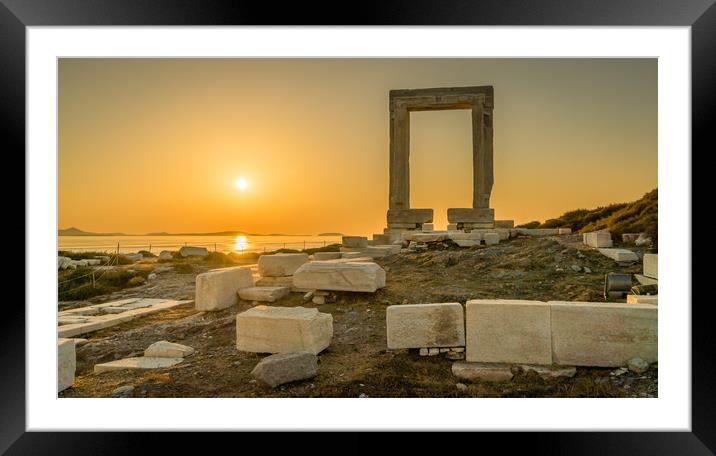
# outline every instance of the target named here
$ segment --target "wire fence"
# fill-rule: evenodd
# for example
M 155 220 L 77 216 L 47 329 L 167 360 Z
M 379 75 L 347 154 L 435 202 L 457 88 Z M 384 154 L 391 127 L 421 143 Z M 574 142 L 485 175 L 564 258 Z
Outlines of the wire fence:
M 67 245 L 60 247 L 60 250 L 81 252 L 83 251 L 112 252 L 118 255 L 143 251 L 157 253 L 162 250 L 178 250 L 184 246 L 206 247 L 208 250 L 226 252 L 264 252 L 282 249 L 304 250 L 308 248 L 318 248 L 341 242 L 324 240 L 318 241 L 291 241 L 243 242 L 234 238 L 233 242 L 196 242 L 186 241 L 182 243 L 174 241 L 131 242 L 112 245 L 85 245 L 75 246 Z

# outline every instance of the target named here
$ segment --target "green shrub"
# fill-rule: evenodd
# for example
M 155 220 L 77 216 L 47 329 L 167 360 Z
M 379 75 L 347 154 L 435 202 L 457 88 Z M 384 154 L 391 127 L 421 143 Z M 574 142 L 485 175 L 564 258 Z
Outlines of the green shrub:
M 148 257 L 150 258 L 155 257 L 157 256 L 149 251 L 145 250 L 140 250 L 138 253 L 142 254 L 144 257 Z
M 304 249 L 303 252 L 308 254 L 310 255 L 317 252 L 339 252 L 340 250 L 340 244 L 331 244 L 321 247 Z
M 127 282 L 127 286 L 132 287 L 138 286 L 144 284 L 146 280 L 145 279 L 144 277 L 138 275 L 133 277 Z

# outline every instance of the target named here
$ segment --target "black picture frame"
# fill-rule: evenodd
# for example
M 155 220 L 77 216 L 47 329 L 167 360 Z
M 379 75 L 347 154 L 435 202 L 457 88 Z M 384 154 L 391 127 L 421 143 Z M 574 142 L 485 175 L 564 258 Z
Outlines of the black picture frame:
M 430 1 L 426 0 L 363 2 L 353 4 L 312 2 L 259 2 L 237 1 L 227 4 L 206 0 L 0 0 L 0 105 L 5 118 L 0 125 L 6 156 L 24 153 L 25 131 L 26 26 L 189 25 L 431 25 L 454 26 L 468 25 L 593 26 L 691 26 L 692 87 L 692 157 L 715 150 L 712 118 L 716 89 L 716 7 L 713 0 L 550 0 Z M 563 454 L 712 454 L 716 451 L 716 396 L 713 384 L 716 377 L 716 341 L 711 330 L 710 303 L 706 301 L 692 307 L 692 432 L 607 433 L 603 432 L 552 433 L 521 433 L 513 437 L 500 434 L 480 434 L 479 446 L 486 450 L 494 440 L 514 453 L 521 450 L 540 453 Z M 25 432 L 25 345 L 25 308 L 15 303 L 4 307 L 0 333 L 0 365 L 2 369 L 0 388 L 0 452 L 11 454 L 73 453 L 82 454 L 130 453 L 147 448 L 148 441 L 159 438 L 162 442 L 183 445 L 198 436 L 144 434 L 137 437 L 119 433 Z M 689 296 L 678 305 L 692 305 Z M 212 446 L 219 445 L 211 436 Z M 409 437 L 419 443 L 419 436 Z

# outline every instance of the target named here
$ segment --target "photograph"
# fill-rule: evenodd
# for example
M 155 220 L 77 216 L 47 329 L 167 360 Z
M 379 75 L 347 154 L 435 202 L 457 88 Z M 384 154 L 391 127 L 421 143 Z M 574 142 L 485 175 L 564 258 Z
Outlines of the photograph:
M 643 402 L 659 398 L 658 335 L 659 129 L 660 59 L 653 57 L 474 58 L 470 57 L 57 57 L 57 398 L 73 398 L 631 398 Z

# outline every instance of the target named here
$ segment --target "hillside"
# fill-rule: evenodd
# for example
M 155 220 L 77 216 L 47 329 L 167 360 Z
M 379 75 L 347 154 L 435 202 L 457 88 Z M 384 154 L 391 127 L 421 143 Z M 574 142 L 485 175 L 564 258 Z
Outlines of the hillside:
M 658 189 L 654 189 L 644 195 L 641 199 L 626 203 L 619 203 L 593 209 L 579 209 L 567 212 L 557 218 L 546 220 L 543 224 L 536 221 L 521 225 L 521 227 L 542 228 L 569 227 L 574 232 L 586 232 L 606 229 L 619 236 L 624 233 L 637 233 L 644 232 L 650 235 L 655 242 L 657 238 L 658 222 Z

